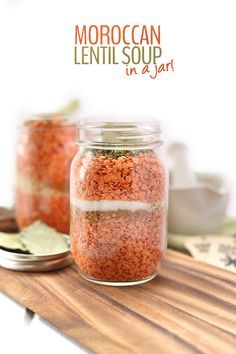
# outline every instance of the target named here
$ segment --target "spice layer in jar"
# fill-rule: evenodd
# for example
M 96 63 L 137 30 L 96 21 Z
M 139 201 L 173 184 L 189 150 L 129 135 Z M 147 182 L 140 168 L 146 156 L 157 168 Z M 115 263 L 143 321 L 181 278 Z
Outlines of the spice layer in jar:
M 110 285 L 131 285 L 145 282 L 155 277 L 166 247 L 167 191 L 167 173 L 161 151 L 159 123 L 155 121 L 144 123 L 134 123 L 120 122 L 112 123 L 87 121 L 86 123 L 79 123 L 81 138 L 79 142 L 79 150 L 72 163 L 71 168 L 71 245 L 72 255 L 81 275 L 88 280 L 98 283 Z
M 67 234 L 69 233 L 70 216 L 69 189 L 69 182 L 70 164 L 77 150 L 78 131 L 75 123 L 62 117 L 39 116 L 35 118 L 26 120 L 21 128 L 17 146 L 17 152 L 16 171 L 17 175 L 16 186 L 15 206 L 17 223 L 20 228 L 26 227 L 35 221 L 40 220 L 60 232 Z

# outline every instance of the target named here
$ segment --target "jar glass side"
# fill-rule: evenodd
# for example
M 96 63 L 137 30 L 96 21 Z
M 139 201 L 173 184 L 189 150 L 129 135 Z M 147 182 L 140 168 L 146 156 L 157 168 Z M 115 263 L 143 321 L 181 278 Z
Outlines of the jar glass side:
M 71 168 L 71 247 L 72 255 L 81 275 L 91 281 L 111 285 L 130 285 L 144 282 L 153 278 L 156 274 L 166 247 L 166 235 L 168 176 L 167 170 L 160 143 L 156 143 L 140 147 L 137 140 L 127 147 L 118 147 L 114 142 L 108 147 L 98 148 L 92 144 L 81 145 L 79 150 L 72 163 Z
M 69 233 L 70 212 L 69 193 L 69 172 L 71 162 L 77 150 L 77 144 L 78 134 L 76 124 L 62 124 L 57 118 L 57 121 L 38 120 L 29 121 L 21 127 L 17 145 L 16 158 L 16 177 L 15 200 L 16 219 L 20 228 L 26 227 L 36 220 L 40 220 L 49 225 L 64 233 Z

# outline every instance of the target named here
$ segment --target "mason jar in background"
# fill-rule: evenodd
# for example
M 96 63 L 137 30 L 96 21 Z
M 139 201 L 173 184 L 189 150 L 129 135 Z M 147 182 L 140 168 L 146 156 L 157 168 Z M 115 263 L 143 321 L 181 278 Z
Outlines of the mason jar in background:
M 71 167 L 70 195 L 71 199 L 71 247 L 72 255 L 81 275 L 89 281 L 110 285 L 131 285 L 145 282 L 155 277 L 166 247 L 167 197 L 168 174 L 165 165 L 165 160 L 162 155 L 162 142 L 160 138 L 160 130 L 158 121 L 139 122 L 141 121 L 132 122 L 118 121 L 112 123 L 92 120 L 79 123 L 80 137 L 78 154 L 74 157 Z
M 37 220 L 41 221 L 63 233 L 69 233 L 70 212 L 69 209 L 69 177 L 70 165 L 77 149 L 76 145 L 78 137 L 75 123 L 62 117 L 54 117 L 53 116 L 37 116 L 26 120 L 22 126 L 20 132 L 17 147 L 16 169 L 17 175 L 16 184 L 15 207 L 17 223 L 20 228 L 25 227 Z

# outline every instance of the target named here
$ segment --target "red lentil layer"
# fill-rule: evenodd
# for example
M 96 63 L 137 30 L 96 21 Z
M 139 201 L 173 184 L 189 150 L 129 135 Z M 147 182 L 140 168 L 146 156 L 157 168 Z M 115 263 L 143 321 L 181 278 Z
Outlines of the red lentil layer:
M 44 182 L 46 185 L 63 191 L 68 189 L 69 172 L 71 162 L 77 150 L 76 142 L 77 140 L 77 129 L 75 125 L 62 125 L 61 120 L 52 120 L 50 124 L 45 120 L 40 120 L 28 125 L 24 127 L 19 141 L 17 157 L 17 172 L 27 177 L 33 178 L 36 181 Z
M 125 200 L 142 201 L 151 203 L 163 200 L 165 192 L 165 174 L 163 166 L 159 159 L 153 151 L 139 153 L 135 156 L 124 155 L 117 158 L 110 157 L 101 153 L 94 155 L 88 152 L 77 156 L 73 161 L 72 176 L 72 181 L 71 196 L 75 198 L 89 200 Z
M 16 218 L 20 228 L 26 227 L 31 223 L 38 219 L 55 228 L 60 232 L 69 233 L 69 217 L 70 213 L 69 202 L 69 182 L 70 164 L 77 150 L 76 142 L 77 140 L 77 130 L 76 126 L 61 119 L 54 118 L 50 120 L 40 119 L 33 121 L 28 121 L 22 129 L 18 144 L 17 155 L 17 168 L 18 180 L 22 179 L 28 181 L 31 185 L 39 185 L 42 190 L 50 190 L 51 192 L 45 195 L 45 193 L 40 194 L 29 190 L 28 193 L 18 185 L 16 191 Z
M 18 211 L 17 216 L 17 221 L 20 227 L 25 227 L 31 224 L 35 221 L 40 219 L 41 221 L 63 233 L 68 234 L 69 232 L 70 215 L 69 210 L 70 209 L 69 202 L 69 198 L 68 194 L 53 195 L 42 195 L 38 194 L 36 195 L 24 193 L 18 191 L 16 195 L 16 204 L 20 210 Z
M 129 211 L 104 212 L 81 212 L 76 208 L 72 206 L 71 229 L 71 243 L 72 255 L 82 274 L 90 278 L 106 281 L 133 281 L 147 278 L 155 273 L 162 257 L 163 251 L 165 247 L 165 212 L 158 210 L 151 213 L 144 211 L 131 212 Z

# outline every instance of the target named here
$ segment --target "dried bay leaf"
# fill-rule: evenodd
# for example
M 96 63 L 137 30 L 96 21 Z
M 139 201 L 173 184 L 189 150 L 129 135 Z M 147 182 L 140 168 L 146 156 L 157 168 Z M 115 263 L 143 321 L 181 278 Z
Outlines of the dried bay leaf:
M 69 246 L 66 240 L 63 235 L 64 234 L 59 233 L 54 229 L 48 226 L 40 221 L 35 221 L 34 223 L 27 227 L 21 230 L 21 239 L 23 243 L 30 253 L 39 255 L 48 254 L 58 253 L 69 250 Z
M 0 248 L 7 249 L 14 251 L 15 250 L 19 250 L 27 252 L 28 250 L 22 241 L 21 237 L 19 233 L 15 234 L 12 234 L 0 232 Z

